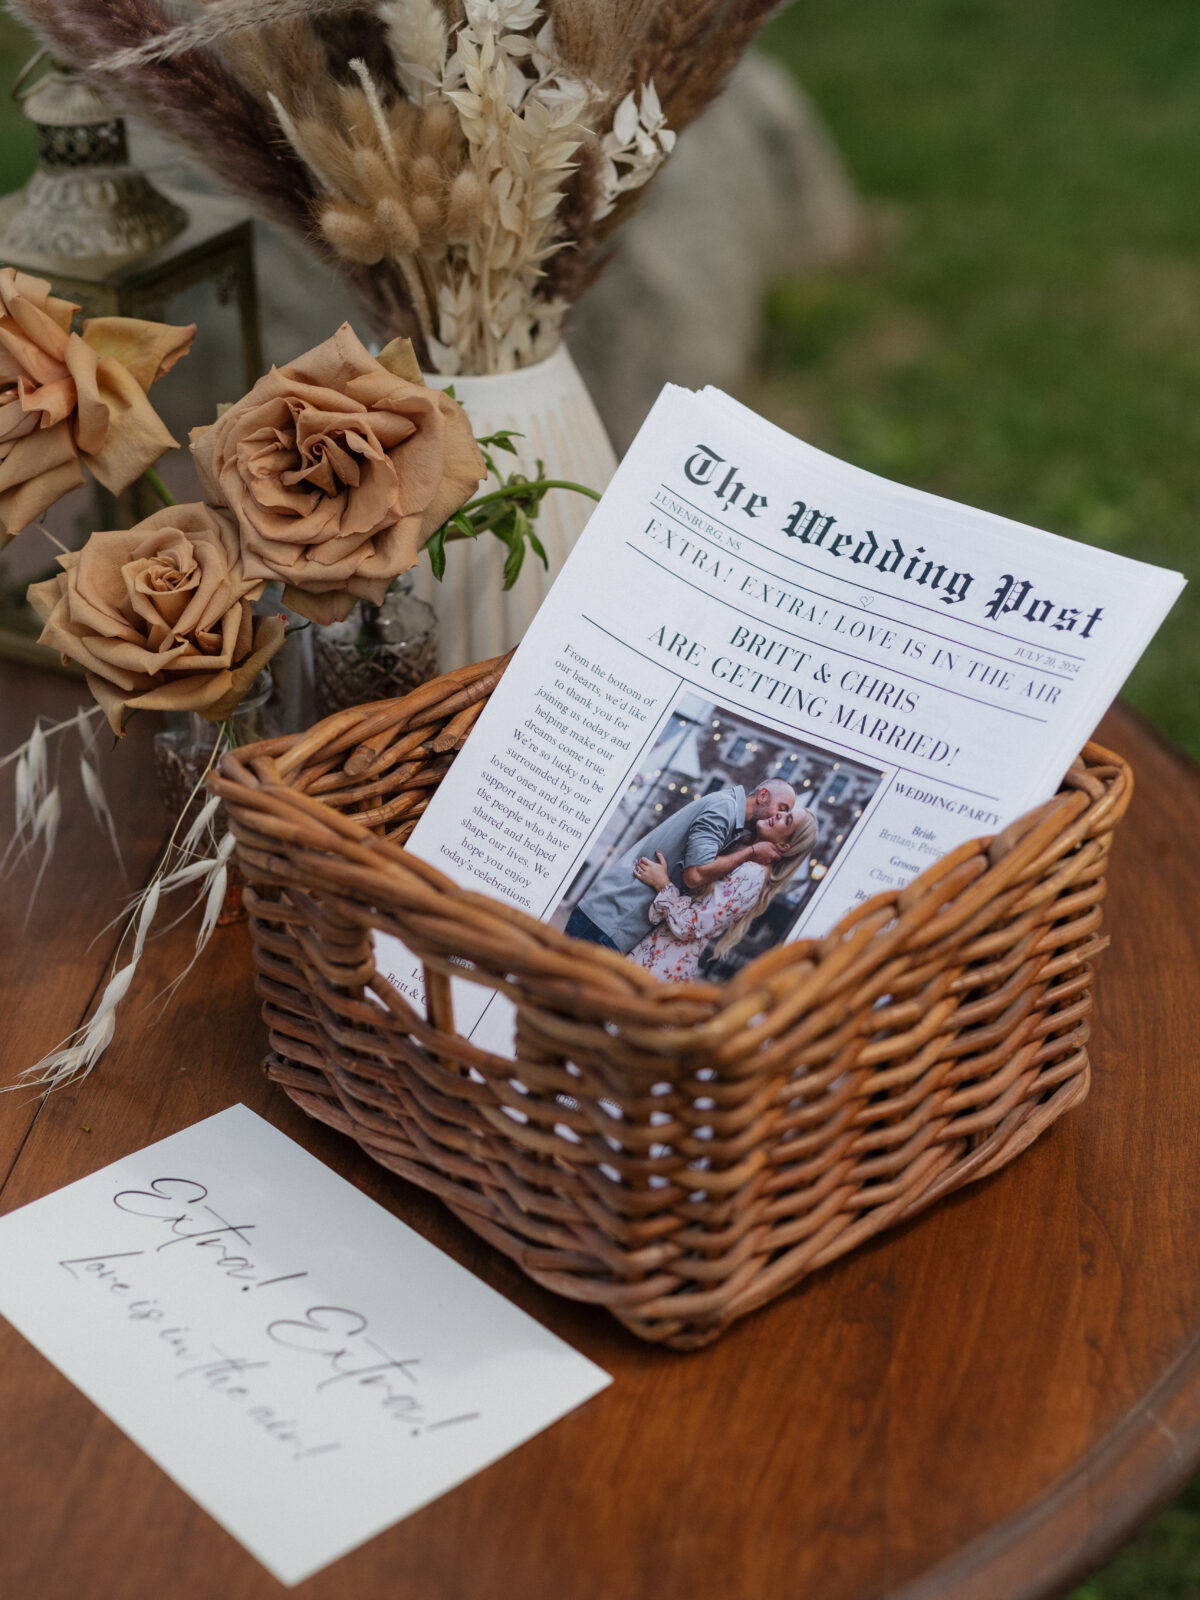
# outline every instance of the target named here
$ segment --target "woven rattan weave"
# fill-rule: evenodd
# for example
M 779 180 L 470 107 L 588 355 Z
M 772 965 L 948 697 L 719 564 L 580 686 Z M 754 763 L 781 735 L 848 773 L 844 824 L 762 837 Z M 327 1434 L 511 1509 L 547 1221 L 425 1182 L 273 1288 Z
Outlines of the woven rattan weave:
M 771 949 L 726 984 L 664 984 L 613 952 L 580 943 L 487 896 L 464 891 L 401 847 L 504 669 L 503 658 L 441 677 L 404 698 L 346 710 L 300 735 L 227 754 L 215 779 L 238 843 L 271 1047 L 268 1071 L 306 1111 L 350 1135 L 387 1168 L 437 1194 L 460 1218 L 552 1291 L 605 1306 L 640 1337 L 695 1348 L 806 1275 L 955 1188 L 1002 1167 L 1088 1091 L 1087 1026 L 1110 834 L 1128 804 L 1132 777 L 1122 760 L 1090 744 L 1055 798 L 996 836 L 961 845 L 906 887 L 868 900 L 822 939 Z M 509 995 L 517 1011 L 517 1061 L 485 1054 L 455 1032 L 449 977 L 469 978 Z M 399 935 L 424 961 L 429 1021 L 374 972 L 372 929 Z

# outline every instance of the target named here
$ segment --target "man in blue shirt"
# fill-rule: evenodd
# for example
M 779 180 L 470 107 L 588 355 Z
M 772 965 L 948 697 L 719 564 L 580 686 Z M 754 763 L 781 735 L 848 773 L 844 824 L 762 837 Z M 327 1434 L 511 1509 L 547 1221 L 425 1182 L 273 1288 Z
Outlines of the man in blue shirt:
M 740 784 L 699 798 L 675 812 L 628 849 L 598 876 L 573 910 L 564 930 L 570 935 L 628 954 L 649 930 L 649 909 L 656 892 L 633 874 L 638 858 L 663 855 L 672 882 L 684 892 L 699 893 L 749 859 L 768 867 L 782 852 L 775 844 L 753 838 L 738 842 L 758 821 L 786 815 L 795 808 L 796 795 L 789 783 L 769 778 L 748 796 Z

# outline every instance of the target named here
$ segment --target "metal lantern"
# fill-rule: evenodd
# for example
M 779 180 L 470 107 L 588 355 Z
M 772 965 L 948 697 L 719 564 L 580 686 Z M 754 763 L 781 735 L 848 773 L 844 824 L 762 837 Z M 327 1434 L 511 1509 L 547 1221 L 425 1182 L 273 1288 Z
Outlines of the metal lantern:
M 252 227 L 244 209 L 208 195 L 163 193 L 129 161 L 125 123 L 99 89 L 74 72 L 53 67 L 23 94 L 23 107 L 37 133 L 38 166 L 25 188 L 0 202 L 0 262 L 49 279 L 57 295 L 80 303 L 84 316 L 121 315 L 165 322 L 170 299 L 198 284 L 213 280 L 222 303 L 236 302 L 240 323 L 243 376 L 248 387 L 262 372 L 261 338 L 253 265 Z
M 52 69 L 24 96 L 24 113 L 35 124 L 39 165 L 7 217 L 0 243 L 0 252 L 6 260 L 50 259 L 72 263 L 106 257 L 125 259 L 158 249 L 187 228 L 187 212 L 151 185 L 147 177 L 129 164 L 125 124 L 100 91 L 75 74 Z

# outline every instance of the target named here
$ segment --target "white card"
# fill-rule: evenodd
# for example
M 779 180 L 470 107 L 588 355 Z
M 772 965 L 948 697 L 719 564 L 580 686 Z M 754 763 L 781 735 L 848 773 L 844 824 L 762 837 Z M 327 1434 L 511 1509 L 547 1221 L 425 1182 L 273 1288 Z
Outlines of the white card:
M 284 1584 L 293 1585 L 493 1462 L 607 1386 L 608 1376 L 247 1108 L 237 1105 L 0 1219 L 0 1311 L 170 1476 Z

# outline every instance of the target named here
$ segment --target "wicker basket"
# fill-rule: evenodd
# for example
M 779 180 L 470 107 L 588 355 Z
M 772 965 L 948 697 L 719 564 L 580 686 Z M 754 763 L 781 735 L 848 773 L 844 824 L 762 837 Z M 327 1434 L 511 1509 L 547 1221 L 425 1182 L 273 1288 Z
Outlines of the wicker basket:
M 695 1348 L 811 1272 L 961 1185 L 997 1170 L 1088 1091 L 1086 1041 L 1109 841 L 1132 791 L 1127 764 L 1090 744 L 1055 798 L 996 836 L 961 845 L 905 888 L 869 899 L 825 937 L 772 948 L 726 984 L 664 984 L 609 950 L 578 942 L 482 894 L 466 892 L 401 847 L 502 672 L 505 658 L 438 678 L 404 698 L 344 711 L 302 734 L 227 754 L 213 783 L 228 807 L 241 861 L 272 1052 L 268 1072 L 306 1112 L 349 1134 L 387 1168 L 437 1194 L 457 1216 L 553 1292 L 605 1306 L 639 1337 Z M 517 1062 L 487 1054 L 455 1033 L 450 976 L 468 976 L 511 997 L 517 1012 Z M 429 1022 L 373 970 L 371 930 L 397 934 L 424 962 Z

